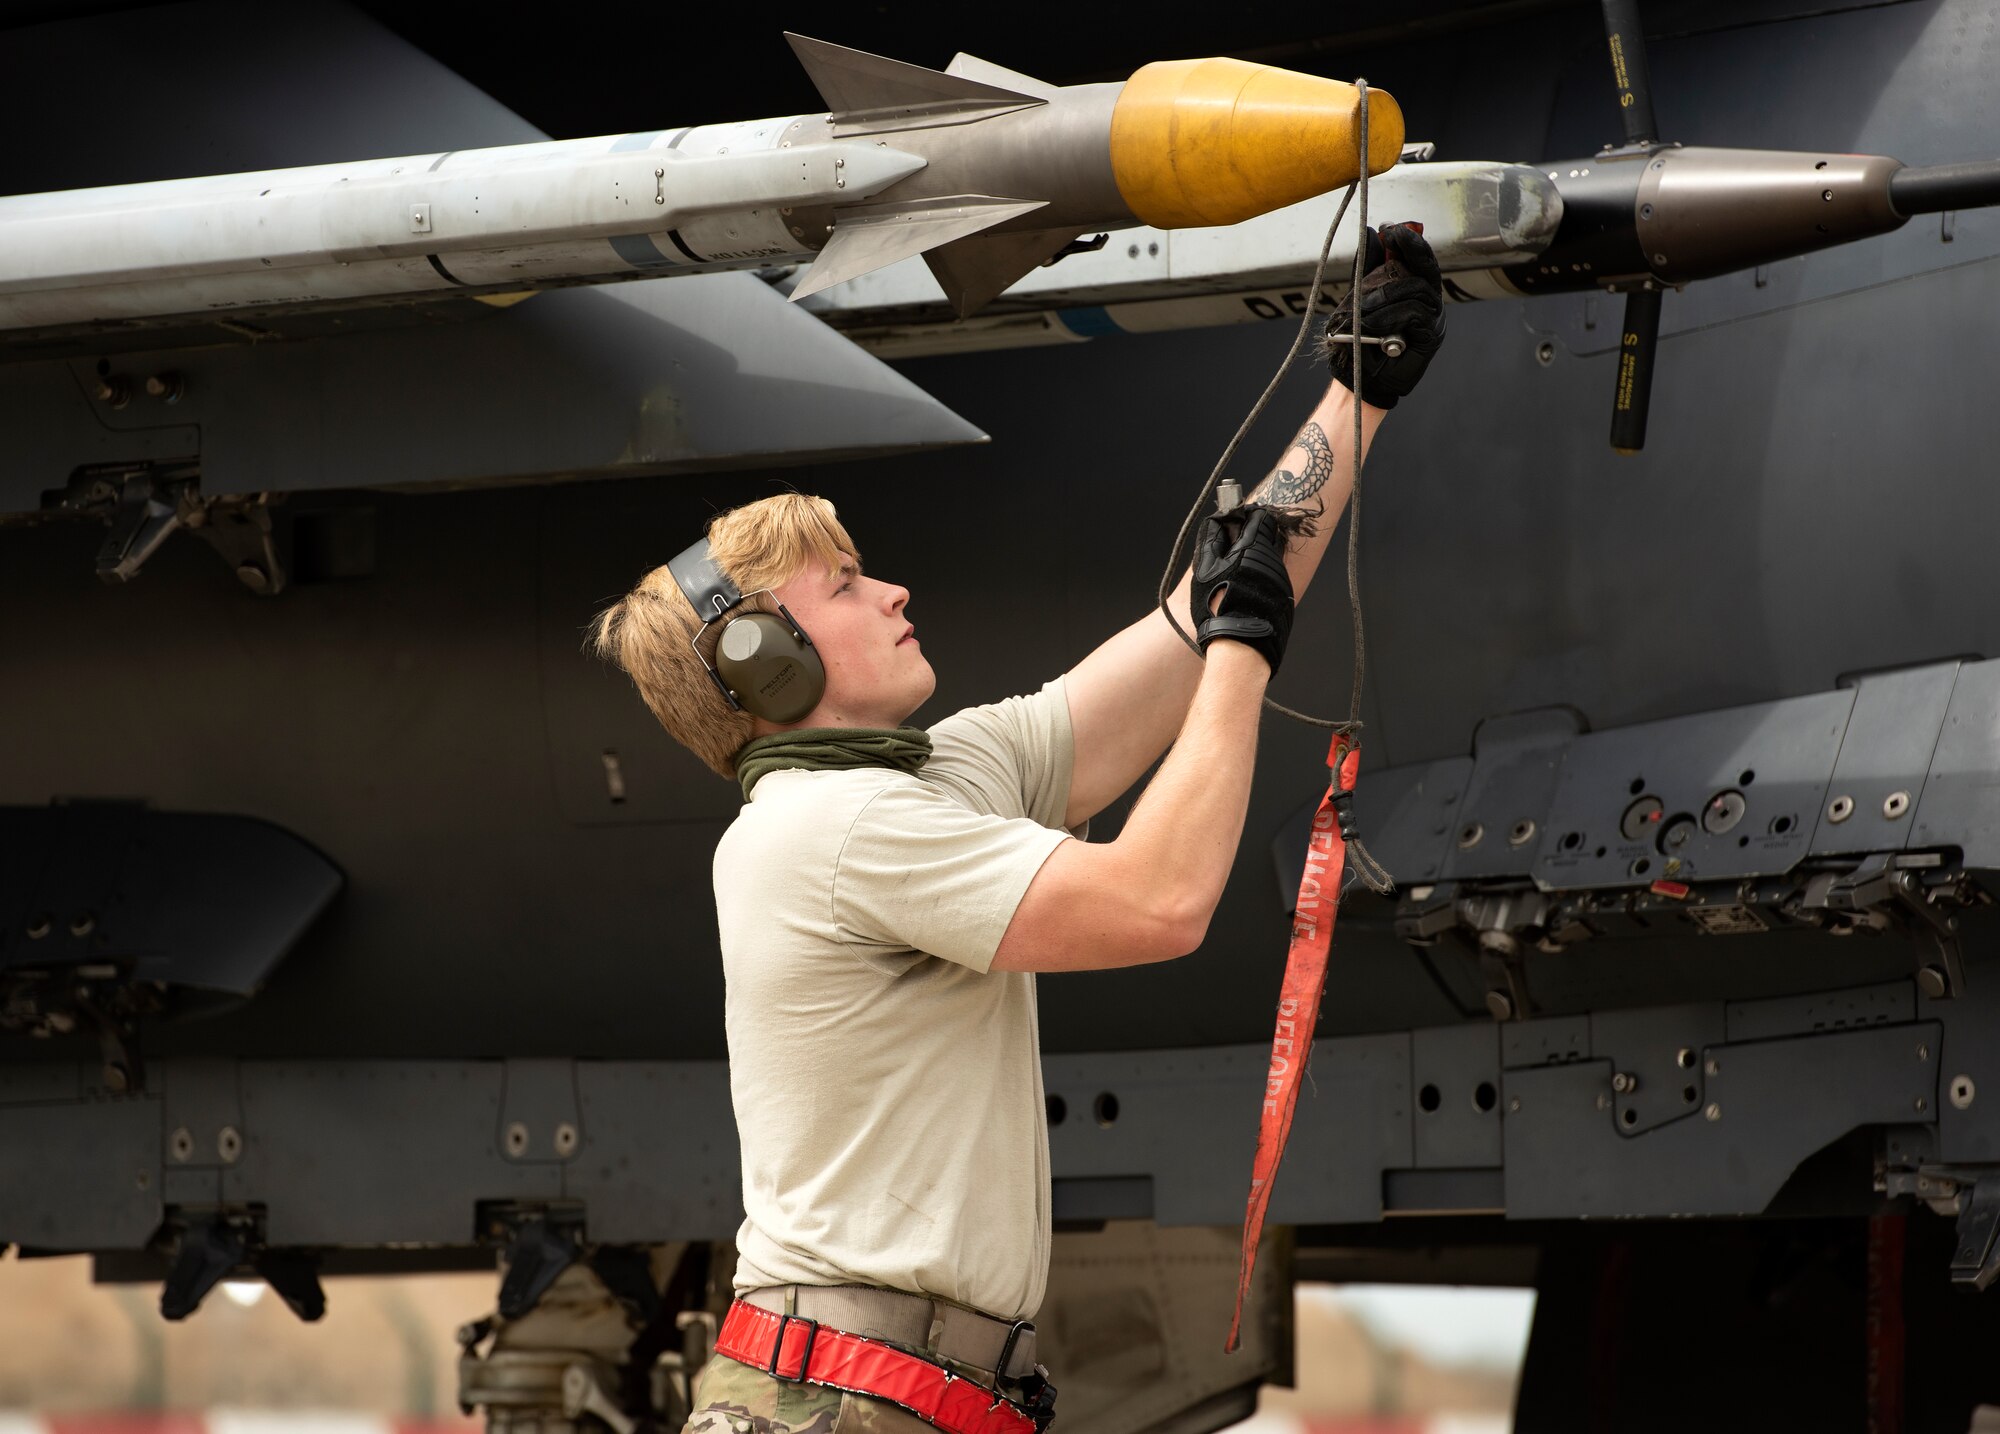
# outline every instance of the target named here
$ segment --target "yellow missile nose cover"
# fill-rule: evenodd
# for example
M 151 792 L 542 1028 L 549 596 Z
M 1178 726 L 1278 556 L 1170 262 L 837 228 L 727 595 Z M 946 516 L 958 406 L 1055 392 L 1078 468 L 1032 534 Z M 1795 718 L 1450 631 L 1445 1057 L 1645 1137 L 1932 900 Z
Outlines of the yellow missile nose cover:
M 1110 146 L 1115 181 L 1133 216 L 1159 229 L 1232 224 L 1312 197 L 1351 182 L 1358 176 L 1358 89 L 1344 82 L 1229 58 L 1148 63 L 1127 81 L 1113 113 Z M 1395 164 L 1404 140 L 1404 120 L 1391 95 L 1370 87 L 1369 171 L 1377 175 Z

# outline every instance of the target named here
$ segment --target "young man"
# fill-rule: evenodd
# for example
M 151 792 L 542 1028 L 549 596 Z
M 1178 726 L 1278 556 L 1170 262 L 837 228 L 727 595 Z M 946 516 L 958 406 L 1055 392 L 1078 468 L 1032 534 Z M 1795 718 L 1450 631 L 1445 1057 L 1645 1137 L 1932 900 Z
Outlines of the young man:
M 864 573 L 856 545 L 825 500 L 785 493 L 717 517 L 705 542 L 648 575 L 597 623 L 598 649 L 625 669 L 666 730 L 745 791 L 745 808 L 720 842 L 714 867 L 744 1202 L 733 1307 L 696 1388 L 690 1430 L 705 1434 L 850 1434 L 942 1428 L 957 1434 L 1029 1434 L 1048 1421 L 1052 1395 L 1035 1363 L 1031 1320 L 1043 1298 L 1050 1246 L 1050 1180 L 1033 974 L 1173 960 L 1198 948 L 1224 887 L 1245 820 L 1260 702 L 1289 635 L 1294 594 L 1311 582 L 1352 485 L 1350 346 L 1328 341 L 1336 379 L 1275 471 L 1235 516 L 1205 523 L 1193 570 L 1172 600 L 1204 652 L 1193 653 L 1156 609 L 1037 693 L 955 713 L 926 731 L 901 726 L 936 685 L 900 587 Z M 1436 265 L 1418 233 L 1398 225 L 1360 290 L 1362 333 L 1402 337 L 1397 353 L 1364 349 L 1363 440 L 1420 377 L 1445 327 Z M 1071 835 L 1165 754 L 1165 760 L 1116 840 L 1092 845 Z M 1317 524 L 1287 540 L 1280 511 L 1315 515 Z M 1344 302 L 1329 332 L 1352 322 Z

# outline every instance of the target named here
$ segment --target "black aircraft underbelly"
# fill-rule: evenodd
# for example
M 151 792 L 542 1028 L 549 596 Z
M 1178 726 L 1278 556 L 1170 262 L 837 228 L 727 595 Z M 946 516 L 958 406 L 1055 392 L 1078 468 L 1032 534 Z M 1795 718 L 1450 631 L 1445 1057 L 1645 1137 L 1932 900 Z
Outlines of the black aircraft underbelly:
M 722 1054 L 708 858 L 739 797 L 660 734 L 623 679 L 583 656 L 583 625 L 668 539 L 770 483 L 734 477 L 580 484 L 491 493 L 347 495 L 295 505 L 297 530 L 366 532 L 366 573 L 300 582 L 269 603 L 237 591 L 197 544 L 163 549 L 135 588 L 107 589 L 91 574 L 94 528 L 55 525 L 1 536 L 13 727 L 0 803 L 133 798 L 162 808 L 256 814 L 310 840 L 347 873 L 347 892 L 252 1005 L 232 1017 L 159 1033 L 165 1050 L 273 1054 L 577 1055 Z M 1893 319 L 1950 334 L 1960 313 L 1994 301 L 1994 274 L 1975 267 L 1669 341 L 1660 410 L 1734 415 L 1662 426 L 1640 459 L 1599 458 L 1602 360 L 1539 365 L 1522 315 L 1497 305 L 1453 311 L 1452 358 L 1385 428 L 1363 487 L 1363 603 L 1369 624 L 1368 763 L 1385 766 L 1462 753 L 1483 716 L 1563 703 L 1604 727 L 1832 688 L 1843 673 L 2000 649 L 2000 575 L 1984 554 L 2000 500 L 1980 476 L 1986 435 L 1972 376 L 1853 402 L 1854 335 Z M 796 472 L 788 480 L 835 498 L 874 570 L 903 584 L 941 688 L 919 720 L 1040 684 L 1139 612 L 1201 457 L 1260 383 L 1270 339 L 1257 330 L 930 363 L 917 377 L 942 397 L 997 428 L 981 399 L 1045 382 L 1035 421 L 977 451 Z M 1046 981 L 1044 1039 L 1054 1051 L 1254 1041 L 1266 1023 L 1289 907 L 1262 856 L 1264 840 L 1322 781 L 1323 744 L 1310 730 L 1267 721 L 1244 861 L 1203 954 L 1159 969 Z M 1401 1028 L 1451 1017 L 1396 943 L 1367 964 L 1346 937 L 1325 1019 L 1332 1030 Z M 1352 666 L 1337 568 L 1317 585 L 1277 695 L 1320 711 L 1341 710 Z M 1785 376 L 1790 405 L 1725 392 L 1742 372 Z M 1792 979 L 1746 969 L 1736 977 L 1761 989 Z
M 159 946 L 200 953 L 199 913 L 305 933 L 267 973 L 212 985 L 198 1020 L 136 1016 L 141 1091 L 120 1094 L 81 1041 L 0 1038 L 1 1204 L 33 1215 L 0 1239 L 107 1252 L 140 1250 L 178 1210 L 254 1209 L 258 1239 L 323 1249 L 470 1244 L 491 1202 L 587 1207 L 591 1238 L 635 1244 L 729 1236 L 735 1200 L 709 860 L 739 796 L 662 735 L 623 678 L 584 653 L 586 622 L 722 508 L 791 485 L 835 500 L 875 574 L 901 583 L 940 687 L 917 721 L 1039 686 L 1145 610 L 1184 507 L 1281 352 L 1276 324 L 924 360 L 904 374 L 993 435 L 991 445 L 769 473 L 681 474 L 438 493 L 352 486 L 294 493 L 283 510 L 295 563 L 285 592 L 261 599 L 183 534 L 121 587 L 95 577 L 98 523 L 0 526 L 0 837 L 62 829 L 69 852 L 139 831 L 136 813 L 220 817 L 284 879 L 204 886 Z M 2000 213 L 1924 217 L 1889 235 L 1669 293 L 1647 446 L 1613 457 L 1602 434 L 1620 328 L 1607 294 L 1453 305 L 1441 358 L 1381 431 L 1361 491 L 1360 585 L 1368 638 L 1362 783 L 1470 754 L 1512 722 L 1549 721 L 1580 735 L 1849 690 L 1860 675 L 2000 656 L 2000 487 L 1991 480 Z M 1637 925 L 1515 953 L 1532 1005 L 1492 1021 L 1493 951 L 1448 928 L 1412 945 L 1409 905 L 1357 895 L 1342 914 L 1315 1073 L 1272 1219 L 1302 1226 L 1368 1225 L 1400 1210 L 1532 1218 L 1762 1212 L 1805 1170 L 1813 1212 L 1859 1215 L 2000 1156 L 1988 1104 L 1953 1099 L 1951 1053 L 1988 1048 L 2000 1022 L 2000 926 L 1992 909 L 1964 911 L 1944 1000 L 1912 977 L 1933 959 L 1924 921 Z M 1267 718 L 1241 859 L 1201 953 L 1160 967 L 1041 981 L 1058 1219 L 1224 1224 L 1237 1217 L 1292 902 L 1280 838 L 1325 783 L 1323 734 Z M 1743 8 L 1696 0 L 1648 7 L 1661 131 L 1690 144 L 1849 150 L 1940 163 L 1991 157 L 2000 143 L 1993 11 L 1968 3 Z M 1592 7 L 1558 7 L 1336 51 L 1324 65 L 1388 84 L 1440 157 L 1589 155 L 1616 132 Z M 1338 541 L 1305 607 L 1276 697 L 1320 713 L 1345 713 L 1353 663 Z M 240 1156 L 193 1155 L 158 1189 L 91 1153 L 152 1146 L 190 1110 L 244 1126 Z M 1323 380 L 1295 374 L 1246 448 L 1245 480 L 1276 455 Z M 583 1157 L 501 1148 L 494 1132 L 516 1112 L 536 1143 L 562 1112 L 582 1111 Z M 1619 1042 L 1670 1058 L 1614 1106 Z M 1525 894 L 1539 832 L 1485 873 Z M 168 868 L 131 854 L 99 894 L 141 890 Z M 1885 1133 L 1875 1172 L 1846 1163 L 1854 1128 Z M 98 939 L 77 910 L 55 913 L 49 943 Z M 1687 1079 L 1697 1097 L 1664 1114 L 1643 1102 Z M 1941 873 L 1965 842 L 1947 831 L 1924 852 Z M 1437 1238 L 1469 1247 L 1492 1238 L 1476 1220 Z M 1543 1101 L 1603 1114 L 1542 1125 Z M 41 1181 L 53 1151 L 69 1182 L 59 1201 Z M 1115 836 L 1125 804 L 1094 822 L 1095 839 Z
M 485 493 L 300 495 L 292 516 L 305 545 L 355 549 L 269 603 L 232 590 L 197 544 L 165 547 L 133 588 L 104 588 L 90 573 L 94 525 L 6 532 L 5 604 L 16 729 L 0 803 L 100 797 L 259 816 L 314 842 L 348 874 L 346 893 L 250 1008 L 158 1038 L 171 1052 L 617 1056 L 721 1054 L 707 859 L 738 797 L 660 734 L 622 679 L 583 657 L 583 625 L 670 541 L 774 480 L 715 476 L 566 484 Z M 1600 437 L 1614 328 L 1604 299 L 1579 295 L 1453 307 L 1449 351 L 1385 428 L 1366 474 L 1361 565 L 1368 645 L 1366 768 L 1462 754 L 1487 716 L 1567 705 L 1597 729 L 1830 689 L 1847 673 L 2000 651 L 2000 571 L 1986 557 L 2000 502 L 1990 483 L 1989 337 L 1975 320 L 2000 297 L 2000 214 L 1958 215 L 1951 243 L 1932 224 L 1670 296 L 1652 439 L 1642 456 L 1614 459 Z M 1186 496 L 1265 376 L 1279 337 L 1261 327 L 924 361 L 905 372 L 996 435 L 986 448 L 788 472 L 782 480 L 835 498 L 878 572 L 904 583 L 941 688 L 919 720 L 1040 684 L 1143 609 Z M 1776 147 L 1818 132 L 1856 150 L 1958 157 L 2000 130 L 2000 99 L 1961 87 L 1950 111 L 1903 100 L 1925 82 L 1906 75 L 1865 106 L 1857 82 L 1889 53 L 1932 64 L 1953 36 L 1930 6 L 1899 6 L 1814 21 L 1822 68 L 1767 108 L 1769 50 L 1795 44 L 1795 24 L 1656 42 L 1653 63 L 1669 131 Z M 1148 971 L 1047 981 L 1044 1038 L 1053 1051 L 1250 1042 L 1263 1035 L 1290 902 L 1261 857 L 1265 839 L 1321 782 L 1319 738 L 1267 721 L 1244 861 L 1202 956 Z M 1433 985 L 1363 914 L 1343 942 L 1327 1029 L 1397 1029 L 1452 1018 Z M 1313 595 L 1277 695 L 1318 711 L 1343 711 L 1352 661 L 1337 557 Z M 1479 121 L 1534 85 L 1523 53 L 1426 109 L 1420 68 L 1411 110 L 1460 119 L 1436 132 L 1456 152 L 1482 148 Z M 1583 56 L 1550 78 L 1550 153 L 1586 151 L 1600 75 Z M 1727 961 L 1723 978 L 1760 992 L 1815 978 L 1770 957 Z M 1320 380 L 1298 375 L 1250 451 L 1273 452 Z

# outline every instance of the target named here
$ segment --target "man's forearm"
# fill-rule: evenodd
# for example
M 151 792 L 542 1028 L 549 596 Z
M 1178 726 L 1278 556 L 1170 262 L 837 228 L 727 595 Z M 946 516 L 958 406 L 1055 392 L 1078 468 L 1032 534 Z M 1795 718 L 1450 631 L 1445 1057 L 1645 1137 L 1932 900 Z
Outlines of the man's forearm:
M 1199 684 L 1177 739 L 1114 844 L 1164 908 L 1176 910 L 1198 939 L 1219 900 L 1241 838 L 1254 765 L 1259 709 L 1271 673 L 1263 658 L 1241 643 L 1222 641 L 1211 645 Z
M 1344 385 L 1332 384 L 1271 475 L 1253 493 L 1250 500 L 1278 507 L 1301 509 L 1315 515 L 1314 536 L 1294 538 L 1285 559 L 1297 595 L 1302 596 L 1317 570 L 1341 514 L 1352 495 L 1355 475 L 1353 395 Z M 1386 411 L 1365 403 L 1361 405 L 1362 454 L 1364 458 Z
M 1182 725 L 1203 668 L 1157 608 L 1101 646 L 1070 672 L 1067 685 L 1076 743 L 1075 771 L 1065 824 L 1073 826 L 1090 817 L 1129 788 L 1160 755 Z M 1353 488 L 1353 398 L 1347 387 L 1332 383 L 1276 469 L 1255 492 L 1259 500 L 1320 511 L 1315 537 L 1295 537 L 1285 557 L 1295 593 L 1302 595 L 1324 555 L 1333 528 Z M 1189 584 L 1184 574 L 1168 603 L 1184 629 L 1188 624 Z M 1362 405 L 1364 452 L 1380 423 L 1384 411 Z

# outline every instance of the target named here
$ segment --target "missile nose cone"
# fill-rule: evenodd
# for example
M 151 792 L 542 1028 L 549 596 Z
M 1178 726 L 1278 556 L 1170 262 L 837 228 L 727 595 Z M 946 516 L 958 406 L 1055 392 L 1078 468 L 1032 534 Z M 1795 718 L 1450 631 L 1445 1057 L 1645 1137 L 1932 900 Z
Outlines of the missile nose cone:
M 1127 81 L 1113 114 L 1110 145 L 1115 183 L 1135 218 L 1159 229 L 1230 224 L 1313 197 L 1353 181 L 1358 176 L 1358 90 L 1347 83 L 1235 59 L 1215 58 L 1147 64 Z M 1404 122 L 1398 103 L 1384 91 L 1369 88 L 1369 171 L 1377 175 L 1395 164 L 1404 140 Z

